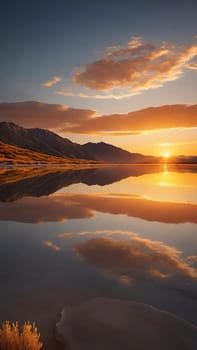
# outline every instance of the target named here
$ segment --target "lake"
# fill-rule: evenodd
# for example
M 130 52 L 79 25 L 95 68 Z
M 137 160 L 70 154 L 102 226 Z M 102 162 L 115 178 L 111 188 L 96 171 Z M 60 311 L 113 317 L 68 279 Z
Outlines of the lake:
M 99 297 L 141 302 L 169 312 L 182 318 L 197 326 L 197 171 L 197 165 L 119 165 L 71 169 L 42 167 L 38 168 L 28 167 L 0 169 L 0 322 L 7 320 L 24 322 L 28 320 L 36 322 L 46 349 L 62 349 L 55 339 L 55 325 L 60 319 L 63 308 Z

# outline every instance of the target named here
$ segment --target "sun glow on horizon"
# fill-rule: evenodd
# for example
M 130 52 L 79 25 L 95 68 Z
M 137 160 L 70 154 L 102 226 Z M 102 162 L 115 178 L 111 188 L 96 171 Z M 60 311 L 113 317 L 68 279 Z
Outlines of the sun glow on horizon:
M 167 159 L 168 158 L 170 157 L 170 153 L 169 152 L 165 152 L 163 155 L 163 157 Z

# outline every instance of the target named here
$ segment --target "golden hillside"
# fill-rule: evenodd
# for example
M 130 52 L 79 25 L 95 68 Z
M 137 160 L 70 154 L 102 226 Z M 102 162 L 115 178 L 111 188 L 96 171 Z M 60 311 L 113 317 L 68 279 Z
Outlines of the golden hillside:
M 63 158 L 45 154 L 14 146 L 7 144 L 4 143 L 0 141 L 0 163 L 13 164 L 11 165 L 18 164 L 63 164 L 84 163 L 89 163 L 89 161 L 81 159 L 67 158 Z

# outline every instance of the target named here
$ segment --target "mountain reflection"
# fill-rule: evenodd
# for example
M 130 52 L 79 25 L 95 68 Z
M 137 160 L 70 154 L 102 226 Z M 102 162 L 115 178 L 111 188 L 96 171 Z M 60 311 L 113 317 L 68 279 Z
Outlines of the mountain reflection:
M 4 169 L 0 169 L 0 201 L 5 202 L 11 202 L 26 196 L 39 197 L 49 195 L 65 187 L 75 184 L 82 183 L 90 186 L 95 185 L 103 186 L 114 183 L 129 177 L 138 177 L 146 174 L 161 173 L 171 171 L 188 172 L 197 172 L 197 167 L 186 165 L 181 166 L 173 165 L 163 167 L 163 165 L 133 165 L 131 166 L 115 166 L 103 167 L 81 168 L 64 170 L 64 168 L 60 169 L 50 168 L 51 169 L 43 168 L 38 168 Z
M 141 237 L 136 234 L 131 232 L 129 235 L 129 240 L 125 240 L 115 239 L 111 237 L 102 237 L 92 238 L 84 242 L 74 245 L 74 251 L 88 263 L 123 282 L 132 282 L 139 279 L 163 279 L 171 276 L 177 274 L 190 278 L 197 278 L 197 270 L 189 265 L 186 259 L 184 260 L 181 256 L 181 252 L 175 248 L 167 245 L 161 242 L 147 239 Z
M 193 223 L 197 223 L 197 205 L 193 203 L 181 202 L 172 202 L 152 200 L 139 196 L 123 195 L 89 194 L 55 194 L 49 197 L 33 198 L 29 197 L 10 203 L 0 203 L 0 220 L 7 220 L 32 223 L 59 221 L 60 222 L 67 219 L 86 218 L 91 218 L 96 215 L 96 212 L 106 213 L 116 215 L 126 215 L 129 217 L 135 217 L 150 221 L 154 221 L 166 223 L 183 223 L 188 222 Z

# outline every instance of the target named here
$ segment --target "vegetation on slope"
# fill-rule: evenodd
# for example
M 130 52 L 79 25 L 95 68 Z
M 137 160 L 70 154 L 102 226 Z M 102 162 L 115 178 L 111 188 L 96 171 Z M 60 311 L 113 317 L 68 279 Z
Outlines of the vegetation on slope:
M 54 156 L 41 153 L 22 148 L 8 144 L 6 144 L 0 141 L 0 163 L 13 164 L 63 164 L 84 163 L 89 163 L 89 161 L 80 159 L 75 159 L 59 157 Z

